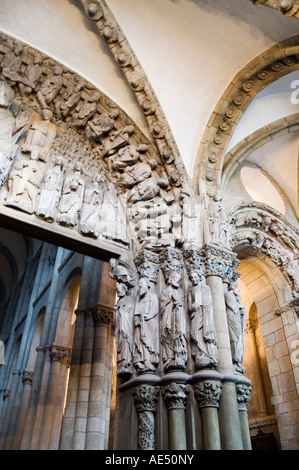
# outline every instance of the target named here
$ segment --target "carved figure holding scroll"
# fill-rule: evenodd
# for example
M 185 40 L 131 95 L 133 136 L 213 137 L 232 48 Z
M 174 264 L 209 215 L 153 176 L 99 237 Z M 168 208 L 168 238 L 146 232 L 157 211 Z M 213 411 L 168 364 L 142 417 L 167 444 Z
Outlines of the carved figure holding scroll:
M 198 369 L 201 369 L 207 367 L 216 367 L 218 363 L 218 356 L 216 336 L 213 314 L 213 304 L 211 292 L 209 286 L 206 285 L 204 276 L 196 271 L 191 271 L 190 276 L 193 285 L 188 292 L 188 306 L 190 314 L 191 323 L 190 328 L 190 334 L 192 345 L 192 356 Z
M 246 371 L 242 364 L 243 360 L 244 352 L 244 340 L 246 321 L 246 316 L 245 307 L 240 303 L 241 299 L 239 293 L 239 286 L 237 282 L 233 282 L 229 285 L 228 290 L 225 294 L 225 299 L 228 324 L 230 340 L 232 355 L 232 359 L 235 366 L 236 371 L 243 374 Z
M 161 340 L 163 351 L 163 357 L 164 367 L 166 371 L 173 369 L 185 369 L 187 361 L 187 334 L 186 317 L 184 295 L 183 291 L 180 287 L 181 275 L 178 271 L 171 271 L 167 276 L 167 282 L 168 286 L 162 291 L 160 300 L 162 312 Z
M 134 317 L 135 319 L 135 340 L 134 365 L 139 373 L 146 372 L 154 372 L 159 362 L 159 304 L 158 297 L 154 290 L 154 286 L 147 277 L 142 277 L 139 281 L 139 290 Z

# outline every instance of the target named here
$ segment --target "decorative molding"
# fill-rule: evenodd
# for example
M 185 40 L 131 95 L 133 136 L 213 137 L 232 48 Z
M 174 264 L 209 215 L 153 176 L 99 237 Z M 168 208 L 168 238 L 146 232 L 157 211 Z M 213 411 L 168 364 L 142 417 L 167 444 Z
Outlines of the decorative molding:
M 197 193 L 206 194 L 212 198 L 221 187 L 221 180 L 226 149 L 233 133 L 244 112 L 255 97 L 257 93 L 273 82 L 289 73 L 299 69 L 298 47 L 299 43 L 299 34 L 272 47 L 257 57 L 243 68 L 234 78 L 225 91 L 215 108 L 212 114 L 203 136 L 198 152 L 195 165 L 194 184 Z
M 284 275 L 290 287 L 294 300 L 299 296 L 299 267 L 298 263 L 299 255 L 299 231 L 290 223 L 279 212 L 264 204 L 254 202 L 252 203 L 241 203 L 232 209 L 231 216 L 235 227 L 234 240 L 234 248 L 243 245 L 251 246 L 270 257 Z
M 117 64 L 118 64 L 137 100 L 148 124 L 150 132 L 159 150 L 162 159 L 166 164 L 165 169 L 170 178 L 175 171 L 182 181 L 182 185 L 190 194 L 193 193 L 192 187 L 192 183 L 189 179 L 181 156 L 166 118 L 153 89 L 138 59 L 116 19 L 107 4 L 105 0 L 80 0 L 88 17 L 95 25 L 101 36 L 106 42 Z

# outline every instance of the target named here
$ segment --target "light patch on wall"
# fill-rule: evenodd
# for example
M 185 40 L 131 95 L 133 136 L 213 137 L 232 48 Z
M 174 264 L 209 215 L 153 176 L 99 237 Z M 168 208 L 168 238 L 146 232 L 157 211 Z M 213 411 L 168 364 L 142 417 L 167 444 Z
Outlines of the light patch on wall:
M 258 168 L 244 166 L 241 170 L 240 174 L 243 185 L 246 190 L 252 199 L 255 201 L 263 203 L 275 209 L 284 215 L 286 214 L 286 207 L 284 202 L 278 190 L 268 176 Z

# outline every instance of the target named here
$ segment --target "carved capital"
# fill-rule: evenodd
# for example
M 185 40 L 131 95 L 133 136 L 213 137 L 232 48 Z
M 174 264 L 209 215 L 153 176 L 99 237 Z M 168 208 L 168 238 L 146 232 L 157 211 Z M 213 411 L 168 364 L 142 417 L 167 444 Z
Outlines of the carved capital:
M 50 357 L 52 362 L 58 362 L 62 363 L 68 367 L 70 362 L 71 351 L 71 347 L 62 346 L 55 344 L 53 344 L 50 348 Z
M 151 385 L 143 384 L 134 388 L 132 392 L 136 408 L 138 412 L 148 411 L 152 412 L 156 412 L 159 395 L 159 388 Z
M 102 326 L 106 326 L 108 327 L 113 321 L 113 308 L 109 308 L 109 306 L 103 306 L 100 304 L 98 304 L 91 309 L 94 323 L 95 327 Z
M 24 369 L 22 376 L 22 381 L 24 385 L 29 384 L 27 385 L 31 385 L 33 380 L 34 373 L 33 371 L 25 370 Z
M 247 411 L 247 408 L 249 403 L 251 390 L 252 390 L 251 386 L 248 384 L 240 383 L 236 385 L 237 397 L 239 411 Z
M 222 386 L 221 382 L 212 380 L 207 380 L 195 385 L 194 392 L 199 408 L 210 407 L 214 407 L 218 408 L 220 400 L 222 393 Z
M 162 388 L 162 394 L 163 398 L 168 410 L 175 409 L 185 409 L 187 401 L 190 391 L 190 386 L 185 384 L 180 384 L 172 383 L 167 385 Z

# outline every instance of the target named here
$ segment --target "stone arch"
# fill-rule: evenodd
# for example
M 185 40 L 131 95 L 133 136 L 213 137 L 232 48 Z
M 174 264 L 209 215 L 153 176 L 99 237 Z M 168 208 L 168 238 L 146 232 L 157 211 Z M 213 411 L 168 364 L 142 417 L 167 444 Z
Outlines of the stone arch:
M 267 255 L 260 252 L 255 248 L 245 243 L 234 247 L 240 258 L 238 270 L 240 274 L 241 294 L 245 295 L 242 283 L 250 293 L 251 298 L 248 303 L 247 308 L 251 301 L 258 312 L 258 323 L 253 327 L 258 329 L 254 331 L 255 337 L 259 343 L 259 350 L 261 350 L 261 338 L 262 338 L 266 357 L 261 358 L 263 367 L 268 369 L 271 386 L 267 383 L 267 374 L 263 374 L 264 381 L 263 385 L 268 390 L 268 394 L 265 398 L 264 409 L 262 413 L 249 423 L 252 430 L 252 435 L 256 435 L 256 431 L 260 429 L 276 433 L 275 426 L 275 419 L 278 426 L 280 442 L 283 449 L 291 448 L 292 444 L 289 433 L 290 429 L 285 423 L 295 423 L 294 418 L 293 405 L 297 399 L 298 389 L 296 365 L 291 362 L 290 354 L 294 338 L 298 337 L 298 323 L 294 309 L 289 304 L 288 309 L 284 309 L 284 313 L 279 313 L 280 306 L 286 305 L 291 296 L 289 286 L 281 271 Z M 258 387 L 255 378 L 252 385 Z M 250 309 L 248 320 L 252 320 L 250 313 Z M 273 405 L 275 410 L 275 418 L 273 414 Z M 251 325 L 248 324 L 247 334 Z M 245 349 L 246 347 L 246 334 L 245 336 Z M 247 302 L 242 296 L 242 301 Z
M 299 37 L 298 35 L 272 47 L 253 60 L 239 72 L 228 86 L 211 115 L 209 122 L 204 132 L 197 154 L 193 181 L 196 191 L 210 195 L 214 195 L 216 191 L 221 188 L 223 165 L 225 160 L 226 150 L 231 137 L 242 115 L 257 93 L 276 80 L 299 68 L 298 55 L 297 56 Z
M 232 221 L 235 227 L 234 242 L 235 246 L 244 245 L 248 245 L 266 255 L 274 262 L 284 276 L 287 281 L 289 288 L 288 302 L 293 302 L 296 304 L 298 296 L 298 251 L 299 245 L 298 230 L 279 213 L 265 204 L 244 202 L 239 204 L 231 210 Z
M 294 132 L 298 130 L 299 114 L 296 113 L 270 123 L 245 138 L 226 154 L 223 166 L 223 171 L 221 179 L 222 190 L 225 191 L 230 178 L 241 162 L 245 160 L 250 153 L 266 144 L 269 140 L 273 140 L 277 137 L 285 134 Z
M 12 221 L 15 229 L 20 228 L 32 237 L 37 233 L 39 238 L 45 239 L 50 231 L 58 245 L 67 239 L 69 248 L 89 247 L 89 253 L 96 251 L 107 256 L 127 254 L 138 240 L 133 212 L 135 203 L 158 200 L 170 207 L 191 191 L 184 184 L 183 175 L 169 151 L 163 158 L 156 144 L 149 141 L 135 124 L 112 100 L 69 69 L 30 47 L 2 34 L 0 42 L 0 58 L 3 65 L 1 86 L 5 89 L 12 105 L 4 111 L 10 116 L 13 125 L 7 138 L 12 147 L 11 155 L 4 159 L 1 170 L 1 222 L 7 225 Z

